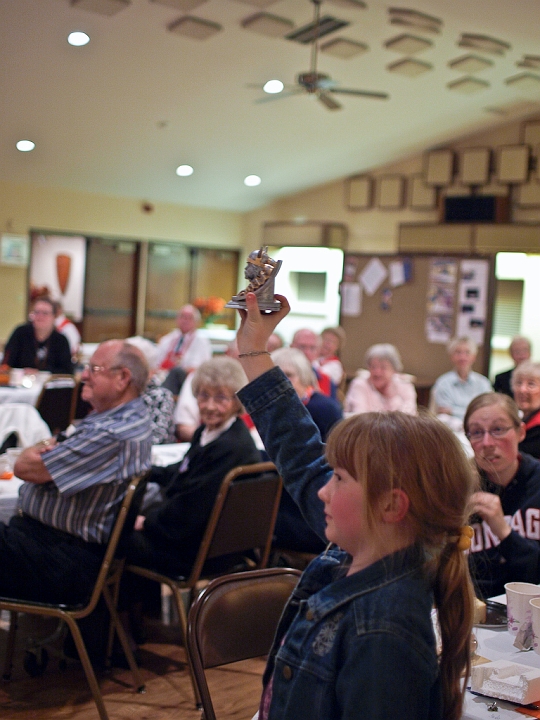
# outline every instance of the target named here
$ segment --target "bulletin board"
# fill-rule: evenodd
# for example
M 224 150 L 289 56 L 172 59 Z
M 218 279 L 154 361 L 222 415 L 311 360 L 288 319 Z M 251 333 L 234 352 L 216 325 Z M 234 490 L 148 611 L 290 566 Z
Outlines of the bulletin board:
M 347 374 L 351 375 L 364 366 L 364 354 L 371 345 L 378 343 L 390 343 L 396 346 L 401 355 L 405 372 L 415 375 L 419 384 L 431 385 L 437 377 L 451 368 L 446 347 L 448 340 L 455 336 L 470 336 L 477 342 L 479 349 L 474 369 L 484 375 L 488 372 L 493 300 L 495 283 L 494 257 L 451 255 L 438 256 L 423 254 L 375 255 L 345 254 L 343 281 L 340 286 L 341 298 L 340 323 L 347 335 L 347 342 L 342 354 L 342 360 Z

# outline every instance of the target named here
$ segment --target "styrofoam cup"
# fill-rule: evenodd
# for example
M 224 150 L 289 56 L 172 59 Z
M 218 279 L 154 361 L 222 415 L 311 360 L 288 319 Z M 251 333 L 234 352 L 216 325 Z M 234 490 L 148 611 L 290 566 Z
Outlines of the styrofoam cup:
M 540 597 L 540 586 L 531 583 L 521 582 L 509 582 L 505 586 L 507 601 L 508 631 L 515 636 L 518 632 L 522 623 L 526 621 L 531 621 L 532 611 L 529 601 L 534 598 Z
M 536 653 L 540 655 L 540 597 L 529 600 L 529 604 L 531 609 L 532 626 L 534 639 L 533 640 L 533 648 Z

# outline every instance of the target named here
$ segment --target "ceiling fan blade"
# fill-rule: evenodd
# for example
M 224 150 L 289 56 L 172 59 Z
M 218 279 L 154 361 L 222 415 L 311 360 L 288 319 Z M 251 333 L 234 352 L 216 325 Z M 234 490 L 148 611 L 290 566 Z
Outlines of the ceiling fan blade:
M 304 93 L 304 88 L 295 88 L 286 92 L 282 92 L 278 94 L 273 94 L 263 97 L 259 98 L 254 101 L 257 104 L 261 104 L 274 101 Z
M 327 92 L 345 94 L 378 99 L 389 99 L 389 94 L 382 92 L 369 91 L 341 88 L 329 88 L 325 91 Z
M 338 110 L 342 108 L 342 105 L 336 101 L 324 92 L 320 92 L 318 95 L 318 99 L 330 110 Z

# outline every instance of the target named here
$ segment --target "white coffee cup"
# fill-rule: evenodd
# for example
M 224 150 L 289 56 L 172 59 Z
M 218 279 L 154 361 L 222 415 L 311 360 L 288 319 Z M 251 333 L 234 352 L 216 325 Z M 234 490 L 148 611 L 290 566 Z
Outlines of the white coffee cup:
M 514 636 L 518 634 L 521 624 L 527 621 L 531 623 L 532 609 L 528 602 L 534 598 L 540 597 L 540 586 L 531 583 L 521 582 L 509 582 L 505 586 L 507 601 L 508 631 Z
M 533 648 L 536 653 L 540 655 L 540 597 L 536 598 L 532 598 L 529 602 L 531 609 L 532 626 L 534 638 L 533 641 Z

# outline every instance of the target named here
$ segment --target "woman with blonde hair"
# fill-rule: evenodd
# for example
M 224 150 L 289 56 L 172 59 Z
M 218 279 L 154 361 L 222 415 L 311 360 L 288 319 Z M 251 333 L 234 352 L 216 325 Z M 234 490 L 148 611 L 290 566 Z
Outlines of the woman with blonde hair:
M 463 695 L 470 664 L 469 649 L 474 599 L 464 550 L 470 546 L 471 528 L 464 526 L 474 475 L 457 439 L 449 429 L 430 415 L 410 416 L 400 412 L 370 413 L 349 418 L 332 429 L 324 455 L 318 432 L 287 378 L 274 366 L 265 349 L 267 336 L 290 309 L 285 297 L 277 295 L 283 309 L 271 315 L 260 314 L 255 294 L 248 292 L 238 335 L 239 357 L 251 382 L 238 394 L 258 427 L 267 451 L 279 469 L 286 486 L 314 530 L 333 545 L 307 567 L 284 612 L 264 676 L 259 720 L 363 720 L 382 720 L 398 713 L 401 720 L 459 720 L 462 712 Z M 438 656 L 431 617 L 433 606 L 437 607 L 443 648 Z

